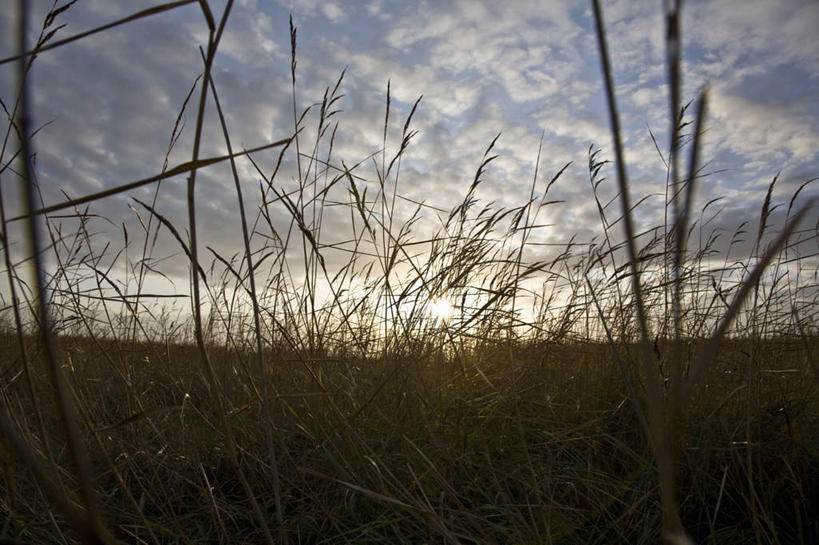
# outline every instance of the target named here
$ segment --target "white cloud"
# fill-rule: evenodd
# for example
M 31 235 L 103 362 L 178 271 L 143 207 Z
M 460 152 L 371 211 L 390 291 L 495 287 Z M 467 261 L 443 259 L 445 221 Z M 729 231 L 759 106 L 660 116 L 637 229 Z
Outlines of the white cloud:
M 336 3 L 330 2 L 325 2 L 322 6 L 322 11 L 323 15 L 333 22 L 338 23 L 346 18 L 346 14 L 343 8 Z
M 802 104 L 764 104 L 715 88 L 712 97 L 714 122 L 712 133 L 720 140 L 720 144 L 746 160 L 763 161 L 770 164 L 785 164 L 790 160 L 803 162 L 813 160 L 817 154 L 816 144 L 819 140 L 819 123 L 806 115 Z

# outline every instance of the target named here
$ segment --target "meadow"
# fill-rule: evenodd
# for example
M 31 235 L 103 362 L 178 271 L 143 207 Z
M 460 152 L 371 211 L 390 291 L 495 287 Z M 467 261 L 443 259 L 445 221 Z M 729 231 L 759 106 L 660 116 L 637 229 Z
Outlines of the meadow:
M 2 100 L 9 117 L 1 156 L 3 190 L 21 181 L 24 212 L 16 215 L 0 197 L 5 288 L 0 317 L 0 454 L 0 543 L 515 543 L 819 543 L 819 364 L 817 227 L 802 221 L 816 202 L 805 198 L 809 181 L 779 203 L 775 176 L 756 218 L 728 233 L 713 227 L 721 202 L 694 208 L 694 191 L 701 178 L 700 138 L 707 123 L 707 91 L 686 105 L 680 95 L 677 4 L 667 8 L 671 141 L 666 145 L 665 222 L 647 227 L 636 222 L 643 198 L 630 194 L 602 14 L 593 1 L 614 150 L 588 149 L 588 188 L 599 217 L 599 232 L 592 241 L 571 242 L 538 261 L 535 234 L 563 172 L 537 173 L 519 208 L 505 208 L 476 197 L 496 158 L 493 140 L 465 181 L 463 201 L 445 211 L 407 200 L 400 192 L 401 165 L 412 153 L 414 107 L 398 120 L 387 87 L 383 147 L 358 164 L 334 157 L 336 122 L 343 98 L 344 74 L 308 112 L 295 110 L 297 29 L 291 24 L 294 120 L 289 134 L 260 150 L 276 154 L 269 165 L 233 144 L 211 69 L 232 4 L 221 15 L 199 0 L 210 33 L 201 72 L 174 123 L 164 169 L 156 175 L 56 203 L 43 203 L 33 159 L 39 128 L 31 127 L 26 75 L 38 57 L 92 34 L 64 37 L 54 31 L 59 9 L 46 19 L 36 45 L 20 44 L 19 65 L 19 94 Z M 218 163 L 230 165 L 241 229 L 235 254 L 223 255 L 198 239 L 196 174 Z M 191 271 L 188 294 L 169 301 L 146 288 L 149 276 L 161 276 L 166 257 L 155 253 L 158 236 L 172 241 Z M 113 222 L 94 214 L 95 201 L 148 187 L 154 200 L 130 199 L 142 232 L 101 228 Z M 177 178 L 187 185 L 188 224 L 175 223 L 160 212 L 161 181 Z M 216 118 L 228 155 L 203 158 L 200 153 L 205 115 Z M 193 121 L 189 162 L 168 164 L 186 114 Z M 105 32 L 193 1 L 154 7 L 92 32 Z M 322 226 L 334 213 L 349 217 L 349 231 L 339 243 Z M 237 161 L 251 161 L 259 178 L 241 180 Z M 398 127 L 400 140 L 388 143 L 388 129 Z M 25 224 L 24 241 L 7 234 Z

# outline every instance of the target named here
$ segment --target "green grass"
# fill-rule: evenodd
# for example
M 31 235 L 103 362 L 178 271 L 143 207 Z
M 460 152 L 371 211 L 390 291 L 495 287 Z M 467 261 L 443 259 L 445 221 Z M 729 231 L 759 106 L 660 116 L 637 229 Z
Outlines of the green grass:
M 218 162 L 252 161 L 262 182 L 255 197 L 233 167 L 244 245 L 225 256 L 197 241 L 196 172 L 217 161 L 200 157 L 196 142 L 189 161 L 139 181 L 44 208 L 26 160 L 18 170 L 31 196 L 26 213 L 16 219 L 0 200 L 9 298 L 2 312 L 0 538 L 3 542 L 168 543 L 613 543 L 700 542 L 810 543 L 819 540 L 819 438 L 819 384 L 815 231 L 798 225 L 808 206 L 790 195 L 784 224 L 773 225 L 775 178 L 760 209 L 757 230 L 724 233 L 709 226 L 719 211 L 715 204 L 694 215 L 690 195 L 701 174 L 696 151 L 685 174 L 678 164 L 680 153 L 698 150 L 705 116 L 705 92 L 692 112 L 679 106 L 679 73 L 670 69 L 673 100 L 666 189 L 667 221 L 650 229 L 636 224 L 619 149 L 615 151 L 616 190 L 601 150 L 589 147 L 589 191 L 597 204 L 601 229 L 593 243 L 571 243 L 544 262 L 530 259 L 539 214 L 553 204 L 548 191 L 564 173 L 535 174 L 531 191 L 514 209 L 480 203 L 476 190 L 492 168 L 494 140 L 467 179 L 464 200 L 448 211 L 415 202 L 408 213 L 400 190 L 402 161 L 412 150 L 414 108 L 397 122 L 387 87 L 383 148 L 362 163 L 348 164 L 333 154 L 343 75 L 309 113 L 296 110 L 296 32 L 292 24 L 294 125 L 291 133 L 267 147 L 280 154 L 272 166 L 233 148 L 210 69 L 231 4 L 218 22 L 201 1 L 211 32 L 202 70 L 174 125 L 168 157 L 181 128 L 179 118 L 198 107 L 193 141 L 200 142 L 205 103 L 222 122 L 221 133 L 230 152 Z M 155 245 L 157 235 L 174 241 L 191 264 L 190 317 L 145 291 L 145 277 L 165 264 Z M 142 232 L 110 233 L 89 203 L 140 186 L 155 189 L 152 202 L 134 200 Z M 176 225 L 160 211 L 159 179 L 188 175 L 188 225 Z M 4 153 L 32 157 L 25 84 L 9 116 Z M 5 234 L 20 219 L 32 226 L 26 237 L 42 260 L 29 280 Z M 442 295 L 453 301 L 455 312 L 445 323 L 429 315 L 431 300 Z M 720 238 L 751 240 L 751 254 L 716 252 Z M 323 223 L 338 211 L 348 217 L 349 233 L 336 240 Z M 618 110 L 608 83 L 613 136 L 619 148 Z M 597 9 L 604 73 L 610 75 L 602 19 Z M 36 50 L 59 46 L 45 25 Z M 669 37 L 679 37 L 674 8 L 668 13 Z M 389 143 L 386 134 L 394 126 L 403 127 L 400 143 Z M 290 184 L 279 168 L 299 173 Z M 134 17 L 162 16 L 160 7 Z

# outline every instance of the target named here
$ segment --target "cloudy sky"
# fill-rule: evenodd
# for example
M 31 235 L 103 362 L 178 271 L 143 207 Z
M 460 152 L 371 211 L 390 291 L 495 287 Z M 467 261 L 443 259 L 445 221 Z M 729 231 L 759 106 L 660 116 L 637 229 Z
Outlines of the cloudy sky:
M 296 102 L 298 112 L 321 99 L 347 69 L 340 87 L 333 164 L 353 166 L 375 153 L 380 166 L 387 82 L 392 90 L 386 161 L 397 151 L 405 118 L 416 99 L 423 95 L 411 125 L 418 131 L 400 167 L 399 191 L 403 196 L 447 210 L 462 199 L 487 146 L 499 132 L 498 158 L 486 172 L 477 198 L 505 207 L 521 206 L 528 198 L 536 165 L 539 170 L 536 195 L 563 165 L 573 162 L 552 189 L 551 198 L 565 201 L 541 211 L 540 223 L 555 225 L 538 232 L 542 241 L 588 240 L 600 230 L 586 169 L 590 144 L 603 149 L 604 158 L 613 159 L 590 1 L 304 1 L 236 0 L 215 62 L 214 77 L 236 149 L 255 147 L 290 136 L 294 128 L 288 16 L 298 26 Z M 781 171 L 774 200 L 785 203 L 800 184 L 819 175 L 819 37 L 819 4 L 814 0 L 725 0 L 686 2 L 683 14 L 684 101 L 691 100 L 708 83 L 711 99 L 704 152 L 706 174 L 697 196 L 699 205 L 722 195 L 721 223 L 756 218 L 770 180 Z M 202 70 L 199 48 L 207 43 L 207 26 L 197 3 L 116 28 L 41 54 L 35 61 L 31 82 L 35 126 L 46 125 L 35 138 L 38 178 L 47 204 L 150 176 L 161 170 L 174 122 L 192 85 Z M 661 219 L 666 170 L 649 134 L 653 131 L 662 150 L 667 148 L 668 101 L 661 1 L 603 0 L 619 104 L 622 109 L 628 167 L 635 198 L 651 195 L 638 217 L 645 228 Z M 197 185 L 201 242 L 228 254 L 240 251 L 235 189 L 225 165 L 202 170 Z M 59 39 L 87 30 L 160 2 L 80 0 L 57 18 Z M 146 188 L 93 203 L 92 210 L 104 218 L 94 227 L 104 238 L 113 225 L 136 226 L 131 197 L 151 200 L 154 190 Z M 184 232 L 186 226 L 184 177 L 163 183 L 157 208 Z M 14 54 L 15 0 L 0 0 L 0 58 Z M 212 105 L 208 107 L 202 156 L 220 155 L 226 150 Z M 184 130 L 170 156 L 170 166 L 190 160 L 195 106 L 184 114 Z M 260 176 L 248 161 L 239 162 L 239 171 L 252 208 L 258 201 Z M 0 66 L 0 96 L 7 105 L 14 104 L 14 63 Z M 53 1 L 33 0 L 29 42 L 34 40 Z M 348 218 L 327 215 L 324 237 L 349 238 Z M 377 192 L 376 167 L 370 159 L 356 169 L 371 196 Z M 304 121 L 301 153 L 311 153 L 318 107 Z M 283 188 L 293 188 L 297 177 L 291 153 L 276 181 Z M 278 154 L 268 151 L 255 157 L 263 172 L 271 173 Z M 423 230 L 433 231 L 441 223 L 434 209 L 426 209 Z M 14 179 L 4 172 L 1 180 L 8 199 L 13 199 Z M 217 21 L 224 8 L 224 0 L 209 1 Z M 802 198 L 819 194 L 819 181 L 803 191 Z M 168 274 L 184 277 L 184 267 L 169 266 Z M 179 251 L 169 238 L 164 253 Z M 539 166 L 536 161 L 541 134 L 543 145 Z

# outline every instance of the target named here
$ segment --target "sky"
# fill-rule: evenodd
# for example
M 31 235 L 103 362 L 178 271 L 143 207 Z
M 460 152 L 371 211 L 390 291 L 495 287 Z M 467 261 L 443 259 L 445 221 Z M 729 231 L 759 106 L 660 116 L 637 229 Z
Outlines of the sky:
M 536 240 L 563 245 L 573 236 L 584 242 L 601 232 L 588 174 L 588 147 L 601 148 L 603 158 L 614 160 L 591 7 L 588 1 L 304 1 L 236 0 L 214 63 L 213 74 L 235 149 L 252 148 L 291 136 L 294 127 L 289 16 L 297 28 L 296 109 L 320 102 L 341 76 L 332 163 L 355 165 L 370 196 L 377 192 L 376 164 L 380 164 L 388 81 L 391 101 L 386 160 L 397 151 L 405 118 L 422 94 L 410 127 L 418 131 L 400 164 L 399 194 L 446 211 L 462 200 L 490 142 L 501 133 L 493 151 L 500 156 L 487 168 L 476 194 L 481 202 L 509 208 L 525 204 L 537 169 L 536 196 L 565 164 L 572 162 L 550 190 L 549 200 L 561 201 L 542 210 Z M 695 211 L 718 196 L 721 213 L 714 221 L 730 231 L 741 221 L 757 219 L 770 181 L 779 173 L 773 201 L 786 204 L 799 185 L 819 175 L 819 3 L 813 0 L 691 0 L 683 5 L 683 101 L 694 100 L 706 84 L 711 94 L 703 150 L 704 175 L 697 190 Z M 47 205 L 160 173 L 176 118 L 202 67 L 199 48 L 207 43 L 207 27 L 199 5 L 192 4 L 100 33 L 39 55 L 30 74 L 33 126 L 42 128 L 34 138 L 38 180 Z M 603 0 L 604 11 L 633 199 L 649 196 L 636 215 L 643 228 L 661 222 L 666 170 L 650 134 L 664 153 L 668 146 L 668 94 L 662 1 Z M 226 164 L 201 170 L 197 184 L 199 242 L 227 255 L 241 251 L 235 188 Z M 160 2 L 80 0 L 58 16 L 56 40 L 99 26 Z M 132 197 L 150 201 L 154 189 L 145 188 L 92 203 L 94 236 L 122 238 L 122 224 L 132 235 L 139 226 Z M 156 209 L 186 232 L 185 178 L 179 176 L 163 183 Z M 183 116 L 184 130 L 169 156 L 171 166 L 190 160 L 198 90 Z M 14 55 L 16 1 L 0 0 L 0 58 Z M 201 157 L 218 156 L 226 150 L 212 103 L 208 104 Z M 250 161 L 239 161 L 239 171 L 251 210 L 259 204 L 259 175 Z M 323 229 L 325 241 L 349 238 L 349 214 L 327 214 Z M 13 63 L 0 66 L 0 96 L 8 106 L 14 102 L 16 81 Z M 31 0 L 30 44 L 35 38 L 53 1 Z M 281 188 L 293 188 L 298 176 L 293 161 L 285 162 L 276 179 Z M 442 213 L 426 207 L 418 235 L 440 228 Z M 306 119 L 300 151 L 310 153 L 318 107 Z M 272 173 L 278 153 L 270 150 L 254 156 L 264 173 Z M 162 271 L 171 278 L 186 278 L 185 262 L 170 260 Z M 10 207 L 14 207 L 15 179 L 5 172 L 0 179 Z M 178 254 L 177 243 L 169 235 L 160 240 L 158 254 Z M 602 193 L 612 195 L 615 172 L 608 167 Z M 819 181 L 804 188 L 798 202 L 819 194 Z M 209 2 L 217 21 L 226 5 L 223 0 Z M 409 216 L 410 201 L 399 201 L 398 215 Z M 815 225 L 819 214 L 815 209 L 805 224 Z M 277 221 L 288 219 L 283 207 Z

